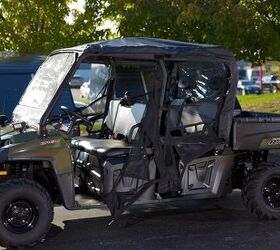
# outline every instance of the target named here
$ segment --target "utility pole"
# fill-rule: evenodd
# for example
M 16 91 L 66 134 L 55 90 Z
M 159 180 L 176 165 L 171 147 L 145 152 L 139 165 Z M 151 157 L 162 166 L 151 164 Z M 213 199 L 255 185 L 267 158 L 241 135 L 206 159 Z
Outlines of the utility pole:
M 259 76 L 259 80 L 260 86 L 262 89 L 263 80 L 262 82 L 263 74 L 262 65 L 260 65 Z

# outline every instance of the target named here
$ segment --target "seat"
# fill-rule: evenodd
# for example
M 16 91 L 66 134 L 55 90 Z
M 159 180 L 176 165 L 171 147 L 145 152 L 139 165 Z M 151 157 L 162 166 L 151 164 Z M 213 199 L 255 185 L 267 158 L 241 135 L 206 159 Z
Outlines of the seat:
M 76 138 L 71 142 L 73 148 L 84 151 L 92 155 L 94 155 L 104 157 L 111 157 L 128 154 L 130 149 L 130 146 L 125 142 L 120 140 L 106 139 L 96 139 L 82 137 Z
M 120 134 L 126 138 L 130 135 L 131 128 L 142 121 L 146 107 L 146 105 L 141 103 L 137 103 L 131 106 L 125 106 L 121 105 L 119 100 L 113 100 L 110 102 L 108 114 L 105 119 L 105 123 L 107 127 L 111 130 L 113 134 Z M 130 149 L 131 148 L 127 142 L 121 140 L 107 139 L 99 139 L 81 136 L 79 137 L 74 137 L 71 142 L 72 147 L 79 150 L 84 151 L 92 155 L 95 155 L 102 158 L 111 157 L 128 154 Z M 131 139 L 134 139 L 137 131 L 137 129 L 135 129 L 132 134 Z
M 193 133 L 198 132 L 203 130 L 205 124 L 210 124 L 216 120 L 218 109 L 218 104 L 212 101 L 200 101 L 195 103 L 191 103 L 185 104 L 183 99 L 176 99 L 171 103 L 171 107 L 169 117 L 170 126 L 171 130 L 180 127 L 185 127 L 185 131 L 188 133 Z

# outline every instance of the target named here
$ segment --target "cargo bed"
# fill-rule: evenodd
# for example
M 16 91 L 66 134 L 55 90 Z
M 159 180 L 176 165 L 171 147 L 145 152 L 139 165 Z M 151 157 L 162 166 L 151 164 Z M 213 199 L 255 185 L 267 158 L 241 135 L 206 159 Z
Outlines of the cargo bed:
M 260 150 L 276 148 L 280 148 L 280 114 L 270 113 L 252 112 L 242 111 L 238 116 L 234 117 L 233 124 L 233 150 Z

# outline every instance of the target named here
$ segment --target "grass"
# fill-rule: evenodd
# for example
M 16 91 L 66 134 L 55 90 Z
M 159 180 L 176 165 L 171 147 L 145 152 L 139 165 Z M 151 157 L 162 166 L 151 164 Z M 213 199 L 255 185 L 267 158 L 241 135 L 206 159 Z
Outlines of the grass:
M 267 112 L 280 113 L 280 92 L 276 93 L 277 94 L 270 93 L 259 95 L 254 95 L 238 96 L 238 99 L 243 110 L 253 111 L 262 112 Z
M 100 122 L 96 122 L 93 127 L 93 131 L 99 131 L 101 129 L 102 123 Z M 86 126 L 84 125 L 80 125 L 80 131 L 81 135 L 86 135 L 87 133 Z

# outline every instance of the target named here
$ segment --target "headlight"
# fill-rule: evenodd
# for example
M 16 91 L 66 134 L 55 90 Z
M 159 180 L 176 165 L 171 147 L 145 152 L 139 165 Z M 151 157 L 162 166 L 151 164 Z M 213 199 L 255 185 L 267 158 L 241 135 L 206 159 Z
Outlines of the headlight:
M 3 176 L 7 176 L 8 175 L 8 171 L 5 170 L 0 170 L 0 177 Z M 0 168 L 1 169 L 1 166 Z

